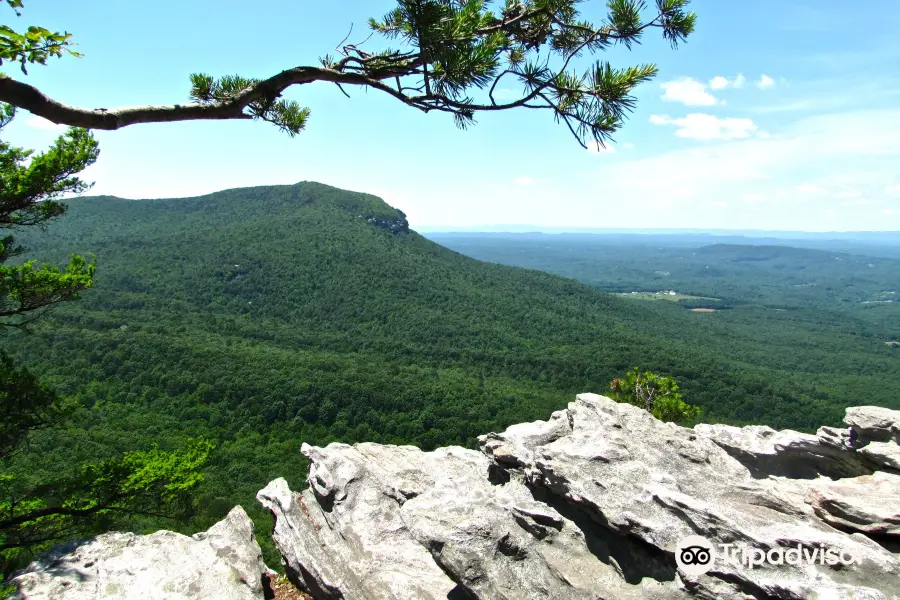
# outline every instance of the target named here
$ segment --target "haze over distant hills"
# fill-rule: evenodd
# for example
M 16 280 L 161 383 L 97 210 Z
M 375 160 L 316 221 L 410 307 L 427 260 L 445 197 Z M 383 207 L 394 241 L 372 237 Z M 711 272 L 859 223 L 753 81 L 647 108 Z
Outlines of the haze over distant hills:
M 570 239 L 574 241 L 590 239 L 592 244 L 619 244 L 650 245 L 674 247 L 694 247 L 713 244 L 736 244 L 789 246 L 887 257 L 900 258 L 900 231 L 814 232 L 797 231 L 701 229 L 611 229 L 547 228 L 528 225 L 499 225 L 467 228 L 452 228 L 430 227 L 416 228 L 426 236 L 436 240 L 471 237 L 525 240 L 533 237 L 538 242 L 542 237 L 559 241 Z
M 416 230 L 425 233 L 533 233 L 556 234 L 611 234 L 634 235 L 688 235 L 738 238 L 742 237 L 792 240 L 805 239 L 834 240 L 857 240 L 900 244 L 900 231 L 837 231 L 815 232 L 795 230 L 718 229 L 702 229 L 680 228 L 665 229 L 613 228 L 547 227 L 539 225 L 504 225 L 500 224 L 463 227 L 443 227 L 439 225 L 416 226 Z

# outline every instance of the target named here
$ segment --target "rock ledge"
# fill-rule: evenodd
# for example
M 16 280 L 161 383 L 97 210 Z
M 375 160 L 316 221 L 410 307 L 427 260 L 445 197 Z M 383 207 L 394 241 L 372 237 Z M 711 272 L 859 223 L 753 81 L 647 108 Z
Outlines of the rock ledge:
M 690 429 L 660 422 L 644 411 L 594 394 L 584 394 L 546 421 L 518 425 L 480 438 L 480 452 L 452 446 L 429 452 L 406 446 L 332 444 L 324 448 L 303 445 L 302 452 L 311 462 L 307 490 L 296 494 L 279 478 L 258 493 L 258 500 L 276 516 L 274 537 L 290 579 L 316 599 L 395 600 L 417 599 L 554 600 L 717 598 L 815 598 L 900 599 L 900 473 L 896 471 L 900 412 L 874 407 L 849 408 L 846 429 L 821 428 L 817 435 L 755 427 L 703 425 Z M 730 544 L 740 552 L 790 550 L 843 552 L 848 564 L 752 565 L 718 556 L 705 574 L 690 573 L 675 559 L 681 539 L 699 535 L 715 546 Z

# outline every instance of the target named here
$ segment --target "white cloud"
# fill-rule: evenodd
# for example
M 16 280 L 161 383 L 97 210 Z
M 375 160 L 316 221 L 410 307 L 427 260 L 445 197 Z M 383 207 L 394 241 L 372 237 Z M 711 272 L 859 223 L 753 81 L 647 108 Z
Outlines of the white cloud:
M 524 176 L 514 179 L 514 184 L 525 186 L 534 184 L 535 180 L 531 177 Z
M 623 149 L 625 149 L 630 150 L 635 148 L 636 147 L 634 143 L 628 142 L 626 142 L 622 144 Z M 897 187 L 900 188 L 900 186 Z
M 760 78 L 755 85 L 761 89 L 766 89 L 775 86 L 775 80 L 771 77 L 763 73 Z
M 845 190 L 834 193 L 834 197 L 844 199 L 850 199 L 862 197 L 862 193 L 857 190 Z
M 656 125 L 673 125 L 677 127 L 675 134 L 680 137 L 699 140 L 726 140 L 746 138 L 756 131 L 757 127 L 750 118 L 719 118 L 713 115 L 701 113 L 691 113 L 682 118 L 673 118 L 667 115 L 651 115 L 650 122 Z
M 770 139 L 752 138 L 687 146 L 654 155 L 620 161 L 592 169 L 591 176 L 597 189 L 612 197 L 620 194 L 629 198 L 628 209 L 611 206 L 604 223 L 625 223 L 634 213 L 655 215 L 654 226 L 700 227 L 699 223 L 717 223 L 718 227 L 771 228 L 776 221 L 782 227 L 809 230 L 834 227 L 822 223 L 821 211 L 830 208 L 841 210 L 840 201 L 831 194 L 843 190 L 857 190 L 876 204 L 841 212 L 841 228 L 871 229 L 872 211 L 884 219 L 880 211 L 893 205 L 883 203 L 888 197 L 883 191 L 898 184 L 896 166 L 900 157 L 900 108 L 843 112 L 813 116 L 782 125 Z M 737 199 L 723 212 L 708 210 L 710 202 Z M 765 195 L 765 202 L 740 201 L 742 192 Z M 761 208 L 746 218 L 741 216 L 738 207 Z M 728 221 L 707 218 L 708 213 L 727 215 Z M 676 119 L 657 116 L 654 120 L 668 123 Z
M 35 128 L 49 130 L 62 130 L 66 129 L 66 126 L 54 123 L 48 120 L 38 116 L 33 116 L 26 120 L 24 124 Z
M 746 80 L 746 78 L 741 74 L 739 74 L 731 80 L 723 76 L 715 76 L 709 83 L 709 87 L 714 90 L 724 89 L 729 87 L 736 88 L 742 88 Z
M 715 207 L 727 207 L 728 203 L 720 201 L 712 201 L 714 202 L 710 202 L 710 206 Z
M 661 88 L 665 91 L 661 99 L 668 101 L 679 102 L 689 106 L 709 106 L 721 103 L 715 97 L 708 92 L 706 84 L 689 77 L 679 79 L 662 83 Z
M 886 215 L 900 215 L 900 209 L 885 209 L 881 212 Z
M 588 143 L 588 152 L 593 153 L 615 153 L 615 147 L 608 142 L 605 146 L 600 145 L 600 143 L 593 140 Z
M 889 195 L 900 195 L 900 184 L 895 184 L 893 185 L 889 185 L 884 188 L 884 192 Z

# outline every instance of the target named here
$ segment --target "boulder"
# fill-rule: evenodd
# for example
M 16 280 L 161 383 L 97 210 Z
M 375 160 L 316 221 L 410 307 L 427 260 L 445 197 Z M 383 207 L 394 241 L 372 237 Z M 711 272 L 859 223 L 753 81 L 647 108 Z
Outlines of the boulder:
M 835 481 L 825 479 L 812 482 L 809 486 L 806 499 L 812 506 L 816 514 L 826 522 L 844 530 L 893 537 L 900 541 L 900 475 L 878 472 L 873 475 Z
M 238 505 L 224 519 L 205 532 L 191 536 L 165 531 L 144 535 L 129 533 L 107 533 L 86 541 L 63 545 L 34 562 L 11 580 L 19 590 L 12 598 L 34 600 L 95 600 L 100 599 L 133 600 L 262 600 L 264 596 L 264 578 L 267 574 L 260 548 L 255 539 L 253 524 L 243 509 Z
M 680 598 L 650 575 L 654 572 L 662 579 L 671 579 L 675 572 L 665 559 L 606 532 L 588 530 L 536 498 L 520 478 L 492 484 L 488 473 L 491 461 L 480 452 L 454 447 L 425 452 L 416 448 L 365 444 L 332 444 L 323 449 L 304 446 L 302 451 L 311 461 L 308 491 L 292 493 L 283 479 L 274 480 L 257 497 L 276 517 L 274 540 L 283 556 L 289 578 L 316 599 L 349 598 L 364 600 L 435 600 L 479 598 L 595 600 L 598 587 L 612 591 L 617 598 Z
M 893 442 L 871 442 L 859 449 L 859 453 L 866 457 L 870 461 L 883 469 L 895 471 L 900 474 L 900 445 Z
M 861 406 L 847 408 L 844 420 L 864 441 L 889 442 L 900 443 L 900 411 L 874 406 Z

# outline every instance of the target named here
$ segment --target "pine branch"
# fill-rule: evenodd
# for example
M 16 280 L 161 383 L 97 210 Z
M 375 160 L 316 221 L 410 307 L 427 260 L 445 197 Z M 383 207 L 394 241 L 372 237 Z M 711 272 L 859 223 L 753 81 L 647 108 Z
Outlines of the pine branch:
M 259 119 L 273 123 L 293 136 L 304 128 L 310 112 L 295 102 L 279 99 L 288 88 L 321 81 L 335 83 L 347 97 L 345 86 L 371 87 L 423 112 L 437 111 L 451 113 L 461 127 L 473 121 L 476 113 L 526 108 L 550 110 L 557 120 L 562 120 L 584 148 L 589 137 L 601 143 L 609 140 L 634 105 L 631 88 L 655 75 L 654 65 L 617 70 L 600 63 L 582 77 L 567 71 L 573 58 L 620 43 L 630 48 L 650 28 L 662 29 L 663 37 L 674 46 L 694 30 L 695 15 L 685 10 L 689 0 L 656 0 L 657 15 L 642 23 L 643 0 L 610 0 L 608 20 L 598 27 L 578 20 L 575 0 L 524 0 L 507 4 L 499 19 L 478 3 L 450 3 L 434 0 L 397 0 L 397 7 L 380 21 L 370 20 L 372 31 L 393 38 L 401 38 L 411 50 L 364 51 L 358 44 L 345 44 L 350 34 L 335 47 L 342 58 L 322 57 L 322 67 L 299 66 L 258 81 L 231 75 L 217 80 L 208 75 L 192 74 L 191 103 L 111 109 L 91 109 L 69 106 L 49 97 L 30 84 L 0 76 L 0 100 L 25 109 L 52 122 L 86 128 L 114 130 L 136 124 L 193 120 Z M 494 93 L 502 77 L 516 76 L 527 89 L 519 99 L 497 104 Z M 548 67 L 551 54 L 562 56 L 562 67 L 552 69 Z M 474 100 L 472 90 L 487 90 L 488 103 Z M 537 53 L 536 62 L 525 62 L 526 55 Z M 509 64 L 504 69 L 499 62 L 505 57 Z

